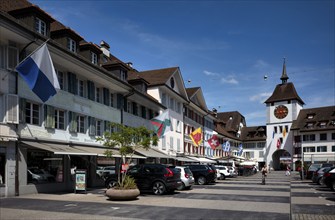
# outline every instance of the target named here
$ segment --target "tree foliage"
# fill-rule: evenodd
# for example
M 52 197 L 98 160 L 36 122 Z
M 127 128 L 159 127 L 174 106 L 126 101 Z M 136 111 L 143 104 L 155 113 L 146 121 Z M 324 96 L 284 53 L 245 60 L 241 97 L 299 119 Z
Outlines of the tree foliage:
M 128 127 L 124 125 L 116 123 L 110 123 L 111 127 L 113 128 L 113 132 L 105 132 L 103 137 L 97 138 L 97 141 L 101 141 L 108 149 L 104 152 L 107 157 L 112 157 L 114 152 L 110 149 L 117 149 L 121 155 L 121 159 L 120 163 L 130 164 L 132 158 L 136 151 L 136 150 L 141 148 L 148 150 L 152 146 L 157 146 L 158 142 L 158 139 L 154 132 L 148 129 L 143 126 L 139 127 Z M 131 188 L 128 176 L 126 179 L 126 172 L 123 172 L 121 176 L 119 172 L 119 183 L 118 181 L 119 188 Z

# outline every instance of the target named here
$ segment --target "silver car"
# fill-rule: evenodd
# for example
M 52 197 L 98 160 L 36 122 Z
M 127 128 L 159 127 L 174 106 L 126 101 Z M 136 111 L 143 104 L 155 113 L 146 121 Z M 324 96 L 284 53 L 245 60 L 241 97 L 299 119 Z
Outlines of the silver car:
M 188 167 L 181 166 L 177 166 L 174 168 L 179 170 L 181 174 L 180 178 L 182 182 L 182 184 L 178 189 L 178 190 L 191 189 L 195 182 L 193 175 L 191 171 Z

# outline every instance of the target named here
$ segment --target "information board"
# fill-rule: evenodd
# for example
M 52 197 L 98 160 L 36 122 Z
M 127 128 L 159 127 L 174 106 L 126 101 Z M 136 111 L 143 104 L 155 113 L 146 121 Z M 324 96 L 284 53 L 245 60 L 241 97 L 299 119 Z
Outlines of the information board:
M 76 170 L 75 173 L 75 192 L 78 191 L 85 191 L 86 193 L 86 170 Z

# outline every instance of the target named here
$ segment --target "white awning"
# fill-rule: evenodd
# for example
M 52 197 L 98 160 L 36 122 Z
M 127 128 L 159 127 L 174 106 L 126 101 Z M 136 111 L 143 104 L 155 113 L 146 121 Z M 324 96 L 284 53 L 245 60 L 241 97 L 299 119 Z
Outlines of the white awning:
M 110 150 L 112 153 L 112 157 L 119 158 L 121 157 L 120 153 L 115 149 L 109 149 L 105 147 L 99 147 L 75 145 L 62 144 L 50 143 L 46 143 L 30 141 L 24 141 L 20 143 L 22 143 L 27 146 L 44 150 L 51 152 L 55 154 L 68 155 L 77 155 L 98 156 L 106 156 L 105 153 L 106 150 Z M 145 159 L 147 158 L 139 155 L 133 155 L 133 157 L 131 158 L 138 159 Z
M 176 157 L 172 158 L 178 161 L 187 162 L 197 162 L 199 161 L 195 160 L 185 157 Z
M 196 161 L 201 163 L 205 163 L 216 164 L 217 162 L 215 160 L 211 160 L 203 157 L 198 157 L 186 156 L 189 158 Z
M 146 157 L 157 158 L 170 158 L 169 156 L 154 149 L 150 148 L 148 150 L 141 148 L 139 149 L 137 149 L 136 152 Z

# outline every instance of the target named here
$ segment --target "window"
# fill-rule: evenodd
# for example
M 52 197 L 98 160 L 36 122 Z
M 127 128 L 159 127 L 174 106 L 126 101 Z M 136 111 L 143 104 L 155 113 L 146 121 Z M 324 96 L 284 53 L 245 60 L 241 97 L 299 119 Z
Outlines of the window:
M 177 152 L 180 152 L 181 151 L 180 147 L 181 149 L 181 141 L 178 137 L 177 139 Z
M 169 108 L 173 110 L 175 109 L 174 105 L 175 107 L 174 103 L 174 99 L 172 98 L 170 98 L 169 103 Z
M 327 152 L 327 146 L 317 146 L 317 152 Z
M 264 157 L 264 152 L 263 151 L 259 151 L 259 157 L 262 158 Z
M 278 133 L 278 131 L 277 127 L 274 127 L 274 132 L 277 133 Z
M 315 147 L 303 147 L 303 152 L 315 152 Z
M 69 38 L 68 37 L 67 44 L 67 48 L 72 52 L 76 53 L 77 49 L 76 51 L 76 43 L 73 39 Z
M 87 98 L 93 101 L 95 100 L 95 91 L 96 93 L 95 89 L 95 86 L 93 82 L 88 80 L 87 83 Z
M 25 122 L 29 124 L 39 125 L 39 105 L 28 102 L 26 102 L 25 111 Z
M 61 90 L 64 90 L 64 73 L 60 71 L 56 70 L 57 75 L 60 87 Z
M 85 133 L 85 116 L 79 115 L 77 117 L 77 132 L 80 133 Z
M 121 70 L 120 75 L 120 79 L 124 81 L 126 81 L 127 75 L 125 70 Z
M 98 58 L 97 54 L 96 54 L 92 52 L 91 53 L 91 61 L 93 64 L 97 64 L 98 62 Z
M 166 104 L 166 94 L 164 93 L 162 93 L 162 100 L 161 101 L 164 106 L 168 106 Z
M 47 35 L 46 28 L 46 23 L 40 19 L 38 18 L 36 18 L 35 21 L 35 30 L 39 33 L 45 36 Z
M 138 115 L 138 110 L 137 103 L 133 102 L 132 103 L 132 114 L 134 115 Z
M 326 141 L 327 139 L 327 133 L 321 133 L 320 136 L 320 141 Z
M 335 145 L 333 145 L 332 148 L 332 152 L 335 152 Z
M 65 128 L 65 112 L 62 110 L 60 110 L 56 109 L 55 112 L 55 127 L 56 129 L 60 129 L 64 130 Z
M 95 98 L 96 102 L 100 102 L 100 88 L 96 88 L 96 100 Z
M 307 117 L 307 119 L 313 119 L 314 118 L 314 114 L 308 114 Z
M 84 81 L 82 80 L 78 80 L 78 95 L 82 97 L 84 97 Z
M 176 121 L 176 132 L 181 132 L 181 121 L 177 120 Z
M 326 128 L 327 126 L 327 122 L 320 122 L 319 126 L 321 127 L 319 128 Z
M 315 141 L 315 134 L 311 134 L 309 135 L 303 135 L 303 141 Z
M 146 113 L 147 115 L 146 110 L 145 106 L 141 106 L 141 117 L 145 119 L 146 119 Z
M 333 133 L 331 134 L 332 140 L 335 140 L 335 133 Z
M 102 130 L 101 126 L 102 122 L 100 120 L 96 120 L 96 134 L 97 136 L 101 136 L 102 134 Z
M 73 93 L 71 94 L 77 95 L 78 89 L 78 83 L 76 75 L 74 73 L 68 72 L 67 77 L 68 92 Z
M 176 108 L 176 112 L 180 113 L 181 115 L 181 103 L 179 102 L 177 102 Z
M 173 137 L 171 135 L 170 140 L 170 149 L 173 149 L 174 143 Z
M 14 46 L 8 46 L 8 51 L 7 68 L 13 70 L 15 69 L 18 63 L 19 55 L 18 49 Z

